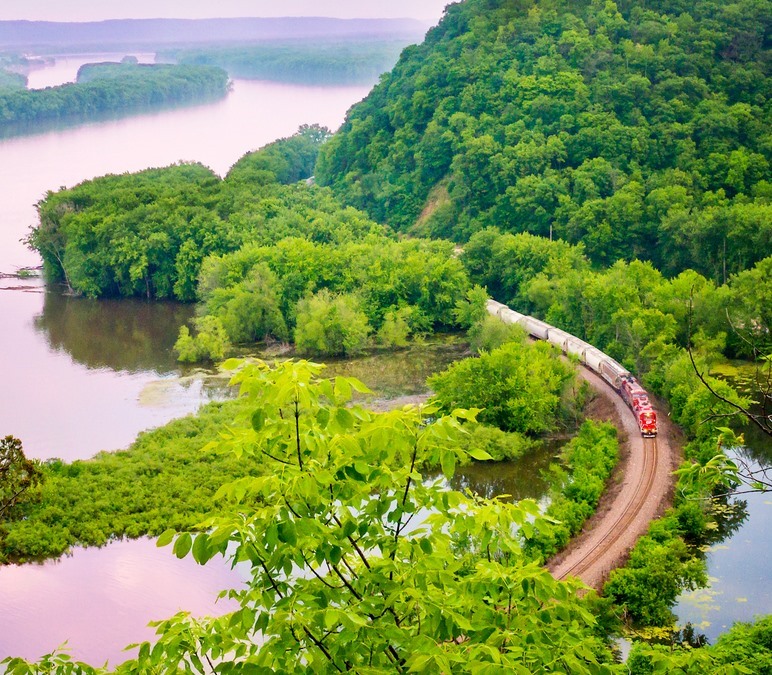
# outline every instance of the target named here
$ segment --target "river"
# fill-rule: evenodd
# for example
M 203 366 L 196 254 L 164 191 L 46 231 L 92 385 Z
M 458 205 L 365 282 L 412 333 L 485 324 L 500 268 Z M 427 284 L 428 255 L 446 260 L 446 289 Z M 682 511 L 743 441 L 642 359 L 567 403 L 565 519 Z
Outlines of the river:
M 172 303 L 94 301 L 61 296 L 35 279 L 0 278 L 0 373 L 0 437 L 10 433 L 22 439 L 27 455 L 38 458 L 86 459 L 100 450 L 125 448 L 140 431 L 196 410 L 203 402 L 223 396 L 223 380 L 208 371 L 180 369 L 170 351 L 179 326 L 191 316 L 192 308 Z M 294 132 L 301 123 L 320 123 L 336 129 L 348 108 L 367 93 L 366 86 L 315 87 L 237 80 L 228 96 L 219 102 L 0 140 L 0 181 L 3 197 L 0 213 L 0 273 L 39 264 L 39 258 L 19 241 L 36 219 L 34 204 L 49 191 L 107 173 L 134 171 L 184 160 L 200 161 L 221 175 L 247 151 Z M 66 641 L 73 656 L 96 663 L 122 661 L 124 645 L 152 636 L 146 622 L 165 617 L 182 608 L 200 614 L 227 610 L 227 605 L 212 603 L 218 590 L 242 583 L 240 574 L 215 561 L 203 569 L 188 559 L 181 561 L 146 540 L 113 543 L 102 549 L 77 550 L 63 561 L 0 569 L 0 659 L 11 654 L 35 658 Z M 759 496 L 757 509 L 736 534 L 730 549 L 714 548 L 710 560 L 727 559 L 721 617 L 713 616 L 710 637 L 737 619 L 751 618 L 754 611 L 768 611 L 768 596 L 757 592 L 765 580 L 764 555 L 751 554 L 768 535 L 769 499 Z M 541 496 L 545 487 L 532 478 L 549 460 L 549 453 L 532 457 L 532 471 L 503 466 L 496 476 L 460 473 L 458 487 L 473 487 L 484 493 L 497 489 L 520 496 Z M 403 384 L 388 381 L 393 373 L 408 373 L 415 382 L 425 371 L 409 371 L 403 363 L 361 361 L 351 364 L 349 372 L 365 379 L 371 370 L 381 370 L 387 396 L 405 393 Z M 50 86 L 73 79 L 79 65 L 96 57 L 70 56 L 30 75 L 31 87 Z M 754 566 L 750 571 L 722 553 L 737 549 L 739 558 Z M 702 615 L 687 612 L 683 603 L 677 610 L 680 616 L 700 624 Z
M 154 305 L 136 313 L 139 304 L 93 310 L 111 320 L 79 329 L 78 345 L 69 352 L 57 338 L 56 321 L 89 314 L 84 301 L 52 299 L 39 282 L 0 278 L 0 315 L 4 329 L 0 334 L 0 369 L 4 380 L 0 395 L 0 433 L 21 437 L 26 453 L 34 457 L 86 458 L 103 449 L 126 447 L 140 431 L 196 409 L 207 397 L 203 386 L 165 387 L 167 397 L 159 396 L 158 381 L 178 377 L 167 339 L 154 362 L 132 361 L 119 343 L 113 345 L 112 355 L 99 355 L 117 335 L 112 331 L 131 326 L 139 340 L 160 321 L 166 324 L 185 318 L 187 310 Z M 39 258 L 19 241 L 36 221 L 35 204 L 50 190 L 109 173 L 123 173 L 185 160 L 199 161 L 222 175 L 246 152 L 294 132 L 303 123 L 319 123 L 334 129 L 342 122 L 346 110 L 368 92 L 367 86 L 314 87 L 237 80 L 224 101 L 24 136 L 0 140 L 0 184 L 4 193 L 0 215 L 0 272 L 12 273 L 21 267 L 39 264 Z M 70 80 L 84 59 L 70 56 L 61 64 L 58 77 L 46 74 L 48 84 Z M 46 70 L 37 70 L 35 78 L 42 79 Z M 146 388 L 155 388 L 147 397 Z
M 770 613 L 772 606 L 772 589 L 769 582 L 769 561 L 772 554 L 772 495 L 756 492 L 748 492 L 731 498 L 727 501 L 733 507 L 722 520 L 720 530 L 721 537 L 707 549 L 706 556 L 709 584 L 707 588 L 686 592 L 681 595 L 674 610 L 680 625 L 692 624 L 696 635 L 703 635 L 712 643 L 722 633 L 729 629 L 735 621 L 753 621 L 754 617 Z M 742 427 L 746 445 L 728 451 L 731 457 L 742 459 L 752 470 L 772 466 L 772 440 L 754 427 Z
M 189 318 L 193 308 L 172 304 L 99 302 L 60 296 L 35 279 L 0 278 L 0 374 L 0 436 L 11 434 L 21 438 L 27 455 L 38 458 L 86 459 L 100 450 L 125 448 L 140 431 L 196 410 L 203 402 L 222 394 L 222 381 L 205 372 L 180 370 L 170 350 L 179 326 Z M 185 160 L 199 161 L 222 175 L 246 152 L 294 132 L 303 123 L 320 123 L 335 130 L 349 107 L 367 94 L 367 86 L 316 87 L 236 80 L 227 98 L 214 103 L 65 128 L 0 140 L 0 272 L 8 274 L 41 261 L 19 241 L 36 221 L 35 204 L 49 191 L 108 173 L 123 173 Z M 213 605 L 218 590 L 241 583 L 241 576 L 222 563 L 199 567 L 189 559 L 177 561 L 167 549 L 158 550 L 148 541 L 114 543 L 102 549 L 77 550 L 63 561 L 0 569 L 0 659 L 11 654 L 34 659 L 67 641 L 73 656 L 96 663 L 123 661 L 123 646 L 152 636 L 146 624 L 184 608 L 198 615 L 227 610 L 227 605 Z M 120 57 L 114 55 L 70 55 L 30 74 L 29 85 L 36 88 L 71 82 L 82 63 Z

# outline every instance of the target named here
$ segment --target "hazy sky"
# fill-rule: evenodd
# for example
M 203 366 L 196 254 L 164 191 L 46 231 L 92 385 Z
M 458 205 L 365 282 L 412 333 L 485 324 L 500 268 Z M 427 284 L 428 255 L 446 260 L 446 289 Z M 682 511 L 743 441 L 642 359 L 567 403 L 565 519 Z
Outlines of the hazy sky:
M 365 18 L 378 17 L 394 18 L 408 17 L 435 22 L 439 19 L 444 7 L 452 0 L 0 0 L 0 20 L 20 19 L 60 21 L 95 21 L 113 18 L 153 18 L 162 17 L 185 18 L 299 16 L 361 17 Z

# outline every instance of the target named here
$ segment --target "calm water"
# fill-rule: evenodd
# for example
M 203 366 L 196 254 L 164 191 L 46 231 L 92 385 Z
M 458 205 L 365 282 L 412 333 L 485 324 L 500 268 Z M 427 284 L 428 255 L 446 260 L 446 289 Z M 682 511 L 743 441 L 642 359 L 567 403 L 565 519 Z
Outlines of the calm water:
M 709 548 L 707 560 L 710 583 L 708 588 L 682 594 L 674 611 L 681 625 L 691 623 L 698 633 L 704 634 L 712 643 L 736 621 L 752 621 L 756 616 L 772 612 L 772 593 L 769 562 L 772 556 L 772 494 L 751 493 L 736 496 L 732 501 L 738 508 L 728 527 L 729 535 Z M 743 428 L 747 447 L 735 449 L 735 453 L 755 467 L 772 465 L 772 441 L 750 427 Z
M 193 308 L 170 304 L 96 302 L 49 293 L 38 280 L 0 279 L 0 435 L 13 434 L 22 439 L 26 453 L 34 457 L 88 458 L 100 450 L 126 447 L 140 431 L 196 410 L 204 401 L 223 396 L 223 381 L 205 372 L 179 370 L 170 351 L 179 326 L 189 317 Z M 348 108 L 367 94 L 367 87 L 309 87 L 237 80 L 227 98 L 215 103 L 0 140 L 0 274 L 39 264 L 39 259 L 19 241 L 36 221 L 35 203 L 49 191 L 104 174 L 134 171 L 184 160 L 200 161 L 222 175 L 246 152 L 294 132 L 300 124 L 319 123 L 336 129 Z M 182 607 L 198 615 L 227 610 L 213 601 L 219 590 L 242 583 L 238 574 L 214 561 L 203 569 L 145 541 L 114 543 L 102 549 L 79 550 L 58 563 L 0 568 L 0 659 L 11 654 L 37 658 L 67 640 L 73 656 L 97 663 L 126 659 L 121 650 L 128 643 L 150 637 L 146 622 L 169 616 Z M 32 71 L 29 84 L 33 89 L 73 80 L 80 64 L 107 58 L 102 55 L 66 58 L 51 68 Z
M 108 658 L 113 666 L 135 654 L 122 649 L 129 644 L 153 639 L 155 630 L 147 626 L 148 621 L 165 619 L 182 610 L 192 611 L 198 617 L 234 611 L 236 603 L 227 599 L 217 600 L 218 593 L 225 588 L 238 588 L 242 582 L 240 575 L 223 564 L 198 565 L 190 558 L 179 560 L 166 548 L 158 549 L 153 541 L 143 539 L 114 543 L 102 549 L 78 549 L 69 557 L 39 565 L 4 568 L 0 576 L 0 592 L 2 608 L 0 615 L 0 658 L 11 655 L 34 659 L 67 641 L 72 656 L 99 666 Z

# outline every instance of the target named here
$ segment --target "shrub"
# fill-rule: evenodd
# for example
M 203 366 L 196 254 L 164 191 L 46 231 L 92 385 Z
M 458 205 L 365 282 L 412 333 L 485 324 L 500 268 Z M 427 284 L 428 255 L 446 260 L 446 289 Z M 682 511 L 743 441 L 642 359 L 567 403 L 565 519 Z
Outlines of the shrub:
M 182 326 L 174 348 L 178 355 L 178 361 L 186 363 L 194 363 L 204 361 L 218 361 L 223 359 L 231 347 L 227 334 L 220 320 L 213 316 L 205 316 L 195 320 L 194 325 L 197 331 L 196 335 L 192 336 L 187 326 Z
M 300 300 L 297 307 L 297 324 L 295 332 L 295 341 L 297 349 L 300 353 L 319 355 L 350 355 L 360 351 L 367 346 L 370 327 L 366 316 L 362 310 L 360 300 L 353 294 L 335 295 L 324 289 L 313 295 Z
M 573 376 L 572 368 L 558 359 L 552 346 L 546 343 L 526 344 L 510 343 L 488 353 L 453 364 L 447 370 L 432 377 L 429 381 L 443 410 L 477 407 L 484 408 L 478 417 L 481 422 L 496 426 L 503 430 L 532 434 L 541 433 L 554 428 L 562 391 L 565 385 Z

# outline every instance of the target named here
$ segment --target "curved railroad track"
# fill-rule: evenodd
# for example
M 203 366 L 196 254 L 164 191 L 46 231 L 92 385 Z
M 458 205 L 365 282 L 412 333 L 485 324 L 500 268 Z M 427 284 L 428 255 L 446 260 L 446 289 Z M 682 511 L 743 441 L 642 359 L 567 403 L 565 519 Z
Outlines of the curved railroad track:
M 644 468 L 642 473 L 638 476 L 638 480 L 630 500 L 619 514 L 609 520 L 609 525 L 580 559 L 576 560 L 572 565 L 562 568 L 558 577 L 562 579 L 571 576 L 581 577 L 601 558 L 608 548 L 630 525 L 634 521 L 654 483 L 657 453 L 656 439 L 644 439 Z
M 550 561 L 547 567 L 556 578 L 577 577 L 589 586 L 599 589 L 610 571 L 624 561 L 638 537 L 645 533 L 651 520 L 656 517 L 661 505 L 665 501 L 671 482 L 671 469 L 670 426 L 665 416 L 660 416 L 661 426 L 658 438 L 641 438 L 633 414 L 616 394 L 601 378 L 583 369 L 582 376 L 596 390 L 613 402 L 618 418 L 621 422 L 620 437 L 627 435 L 626 459 L 622 468 L 622 480 L 616 493 L 602 505 L 598 512 L 585 526 L 583 532 L 573 539 L 568 548 Z

